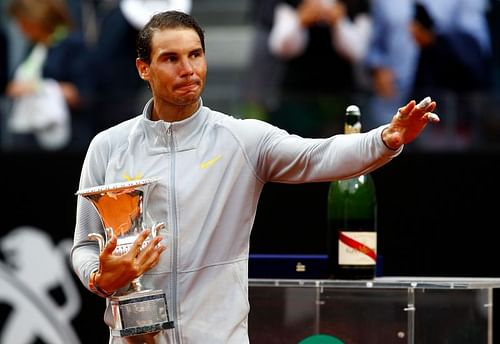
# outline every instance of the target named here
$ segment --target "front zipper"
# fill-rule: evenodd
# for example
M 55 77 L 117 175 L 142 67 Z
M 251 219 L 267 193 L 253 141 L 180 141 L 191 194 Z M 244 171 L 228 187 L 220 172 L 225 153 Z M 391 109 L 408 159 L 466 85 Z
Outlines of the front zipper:
M 169 124 L 167 131 L 167 141 L 170 151 L 171 158 L 170 189 L 170 197 L 171 203 L 170 210 L 172 221 L 172 251 L 173 249 L 172 258 L 172 266 L 171 289 L 172 311 L 174 323 L 175 339 L 176 343 L 181 343 L 178 316 L 177 280 L 178 239 L 178 226 L 176 212 L 175 183 L 175 147 L 172 128 L 172 124 Z

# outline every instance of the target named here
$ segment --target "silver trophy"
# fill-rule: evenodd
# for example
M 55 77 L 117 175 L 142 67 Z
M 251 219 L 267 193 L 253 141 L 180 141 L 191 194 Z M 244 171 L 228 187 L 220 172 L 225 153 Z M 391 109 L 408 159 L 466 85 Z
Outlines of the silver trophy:
M 113 254 L 120 255 L 127 253 L 140 233 L 146 228 L 143 219 L 143 202 L 145 192 L 149 186 L 157 181 L 156 179 L 144 179 L 135 181 L 104 185 L 77 191 L 76 195 L 81 196 L 90 201 L 99 214 L 104 230 L 106 238 L 96 233 L 89 234 L 89 238 L 98 241 L 100 253 L 112 236 L 117 236 L 117 246 Z M 165 293 L 161 290 L 145 290 L 141 284 L 141 275 L 130 283 L 129 289 L 123 293 L 117 293 L 110 297 L 110 301 L 113 317 L 113 324 L 110 328 L 112 336 L 119 337 L 137 336 L 130 339 L 154 336 L 160 331 L 174 327 L 173 321 L 170 321 Z M 164 223 L 158 223 L 152 226 L 151 234 L 154 238 L 160 229 L 164 227 Z M 143 242 L 143 247 L 147 246 L 151 239 L 150 237 Z

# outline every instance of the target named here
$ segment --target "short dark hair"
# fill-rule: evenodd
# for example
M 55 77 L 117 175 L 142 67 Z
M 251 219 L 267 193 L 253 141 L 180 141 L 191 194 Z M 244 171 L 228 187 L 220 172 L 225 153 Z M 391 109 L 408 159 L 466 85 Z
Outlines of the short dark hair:
M 203 51 L 205 51 L 204 31 L 193 16 L 179 11 L 166 11 L 154 15 L 144 27 L 140 31 L 138 34 L 136 44 L 137 55 L 139 59 L 148 63 L 151 63 L 151 43 L 152 37 L 155 31 L 174 28 L 190 28 L 196 31 L 200 39 Z

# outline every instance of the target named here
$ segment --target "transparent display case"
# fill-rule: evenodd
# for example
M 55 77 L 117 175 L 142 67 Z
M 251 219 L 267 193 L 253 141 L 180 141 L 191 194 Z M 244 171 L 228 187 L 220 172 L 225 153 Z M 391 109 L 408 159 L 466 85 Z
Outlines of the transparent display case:
M 371 344 L 410 343 L 441 344 L 446 343 L 493 344 L 493 309 L 494 289 L 500 288 L 500 279 L 482 278 L 443 278 L 381 277 L 370 281 L 266 279 L 250 279 L 249 284 L 250 305 L 249 330 L 251 343 L 278 343 Z

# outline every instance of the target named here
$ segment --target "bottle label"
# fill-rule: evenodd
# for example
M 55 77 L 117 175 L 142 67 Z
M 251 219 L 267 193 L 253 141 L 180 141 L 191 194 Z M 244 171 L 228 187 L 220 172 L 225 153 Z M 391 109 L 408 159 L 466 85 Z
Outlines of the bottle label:
M 373 231 L 369 232 L 347 232 L 341 231 L 339 234 L 339 252 L 338 250 L 339 258 L 339 265 L 372 265 L 376 264 L 376 237 L 377 233 Z

